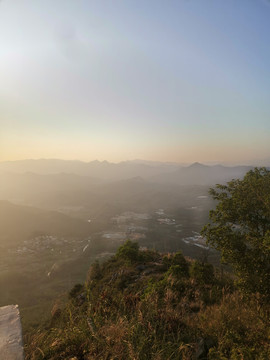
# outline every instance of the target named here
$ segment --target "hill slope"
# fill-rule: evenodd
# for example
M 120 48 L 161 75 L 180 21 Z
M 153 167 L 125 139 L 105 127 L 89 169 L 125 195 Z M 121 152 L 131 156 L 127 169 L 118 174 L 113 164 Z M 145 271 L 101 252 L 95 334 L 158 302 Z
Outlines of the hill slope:
M 243 301 L 243 297 L 235 290 L 231 279 L 218 271 L 208 264 L 185 259 L 181 253 L 164 255 L 149 251 L 140 251 L 136 243 L 127 242 L 118 250 L 117 254 L 102 265 L 96 263 L 91 267 L 86 285 L 76 285 L 69 294 L 71 300 L 64 308 L 54 307 L 50 323 L 47 328 L 26 338 L 26 360 L 48 359 L 52 360 L 69 359 L 83 360 L 102 359 L 134 359 L 138 360 L 177 359 L 210 359 L 214 360 L 235 359 L 268 359 L 270 355 L 269 334 L 269 322 L 264 315 L 270 309 L 262 306 L 259 310 L 252 298 Z

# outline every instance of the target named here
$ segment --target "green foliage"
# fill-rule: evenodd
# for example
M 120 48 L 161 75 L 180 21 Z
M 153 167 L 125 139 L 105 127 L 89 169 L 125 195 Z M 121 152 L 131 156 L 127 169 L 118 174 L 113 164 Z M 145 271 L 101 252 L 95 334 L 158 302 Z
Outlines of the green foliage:
M 146 288 L 145 286 L 144 292 L 142 297 L 143 299 L 147 299 L 147 297 L 150 297 L 154 295 L 157 295 L 159 299 L 162 299 L 164 296 L 167 284 L 167 282 L 168 274 L 164 274 L 166 275 L 160 279 L 156 279 L 150 278 L 148 282 Z
M 127 240 L 118 250 L 115 257 L 123 259 L 131 263 L 135 262 L 139 260 L 140 260 L 139 246 L 138 243 Z
M 166 255 L 162 258 L 162 263 L 165 270 L 168 270 L 168 272 L 178 277 L 178 278 L 183 277 L 188 277 L 189 275 L 189 265 L 182 253 L 183 252 L 179 251 L 174 254 Z
M 91 266 L 88 275 L 88 281 L 94 280 L 98 280 L 102 277 L 101 268 L 101 267 L 98 261 L 95 261 Z
M 165 255 L 164 257 L 163 255 L 162 262 L 163 266 L 165 270 L 168 270 L 172 264 L 172 256 Z
M 175 253 L 173 257 L 171 262 L 172 266 L 171 268 L 173 273 L 179 275 L 177 276 L 182 276 L 187 277 L 189 274 L 189 267 L 188 263 L 182 253 L 182 252 L 178 251 L 180 252 Z
M 224 185 L 217 185 L 215 189 L 210 189 L 210 193 L 214 199 L 218 201 L 216 209 L 210 212 L 211 223 L 205 226 L 202 231 L 202 235 L 206 237 L 209 244 L 213 246 L 221 252 L 223 261 L 232 265 L 238 277 L 238 282 L 242 289 L 251 293 L 257 292 L 267 299 L 270 300 L 270 171 L 264 168 L 257 168 L 248 172 L 242 180 L 233 180 Z
M 184 273 L 183 275 L 183 270 L 180 265 L 172 265 L 169 270 L 169 274 L 170 273 L 175 276 L 175 277 L 180 278 L 184 275 L 185 276 L 186 274 Z
M 212 284 L 214 280 L 214 269 L 212 265 L 208 263 L 202 262 L 195 260 L 197 261 L 194 261 L 190 269 L 190 274 L 192 278 L 196 280 L 197 283 L 202 284 Z

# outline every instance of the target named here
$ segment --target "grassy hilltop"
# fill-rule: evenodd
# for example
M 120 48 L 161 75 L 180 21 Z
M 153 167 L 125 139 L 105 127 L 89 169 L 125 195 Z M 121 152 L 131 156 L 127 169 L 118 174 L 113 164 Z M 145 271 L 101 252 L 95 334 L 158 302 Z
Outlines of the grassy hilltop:
M 156 359 L 214 359 L 258 359 L 270 359 L 269 307 L 255 295 L 245 296 L 236 289 L 231 276 L 213 268 L 210 264 L 185 258 L 180 252 L 171 254 L 162 254 L 148 250 L 140 250 L 138 244 L 128 241 L 120 247 L 115 255 L 102 264 L 94 263 L 90 269 L 87 282 L 83 285 L 77 285 L 70 291 L 68 303 L 62 307 L 57 305 L 53 308 L 50 324 L 26 338 L 26 360 L 49 359 L 53 360 L 68 359 L 79 360 L 102 359 Z

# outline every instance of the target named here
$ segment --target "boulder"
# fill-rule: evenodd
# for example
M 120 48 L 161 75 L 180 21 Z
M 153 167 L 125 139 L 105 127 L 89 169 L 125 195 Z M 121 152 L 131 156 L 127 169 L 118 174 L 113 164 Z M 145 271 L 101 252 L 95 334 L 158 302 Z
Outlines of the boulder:
M 22 331 L 19 310 L 18 305 L 11 305 L 5 306 L 0 308 L 0 355 L 1 359 L 6 360 L 24 360 L 23 346 L 22 335 Z

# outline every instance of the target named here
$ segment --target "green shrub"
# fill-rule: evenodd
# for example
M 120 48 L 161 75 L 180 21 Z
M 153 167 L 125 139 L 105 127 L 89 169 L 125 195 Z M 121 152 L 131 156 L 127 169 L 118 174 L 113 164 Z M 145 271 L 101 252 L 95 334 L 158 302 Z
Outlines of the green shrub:
M 197 261 L 194 261 L 192 265 L 191 264 L 190 273 L 191 277 L 196 280 L 197 283 L 202 284 L 212 284 L 214 280 L 214 269 L 212 265 L 208 263 Z
M 94 280 L 98 280 L 101 279 L 102 276 L 101 267 L 98 261 L 95 261 L 91 266 L 89 271 L 88 274 L 88 281 Z
M 182 253 L 180 251 L 176 253 L 175 254 L 172 259 L 172 268 L 174 268 L 173 272 L 179 276 L 184 276 L 188 277 L 189 275 L 189 267 L 188 263 Z
M 116 254 L 116 258 L 120 258 L 125 260 L 131 263 L 136 262 L 140 260 L 140 254 L 139 247 L 138 243 L 127 240 L 118 250 Z

